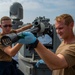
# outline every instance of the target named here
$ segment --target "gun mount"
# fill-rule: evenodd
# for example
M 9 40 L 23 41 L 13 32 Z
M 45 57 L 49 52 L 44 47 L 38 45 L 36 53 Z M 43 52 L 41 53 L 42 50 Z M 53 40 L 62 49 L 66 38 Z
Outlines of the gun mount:
M 52 37 L 52 25 L 48 22 L 51 20 L 47 18 L 46 19 L 44 15 L 43 17 L 39 17 L 35 18 L 35 19 L 32 23 L 33 27 L 34 25 L 34 31 L 33 29 L 32 33 L 37 33 L 39 37 L 40 33 L 41 35 L 48 34 Z

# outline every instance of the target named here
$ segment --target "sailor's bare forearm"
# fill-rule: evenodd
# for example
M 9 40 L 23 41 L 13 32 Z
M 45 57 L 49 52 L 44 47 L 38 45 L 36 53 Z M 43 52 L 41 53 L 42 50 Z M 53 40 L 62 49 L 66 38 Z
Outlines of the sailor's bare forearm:
M 17 33 L 28 29 L 32 27 L 32 24 L 30 24 L 25 26 L 24 26 L 16 30 Z

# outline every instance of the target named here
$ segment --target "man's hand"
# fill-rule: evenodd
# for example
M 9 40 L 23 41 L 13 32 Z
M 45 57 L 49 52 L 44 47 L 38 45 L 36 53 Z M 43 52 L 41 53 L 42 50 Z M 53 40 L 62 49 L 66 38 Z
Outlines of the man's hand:
M 36 37 L 30 32 L 24 32 L 20 33 L 23 34 L 21 35 L 25 37 L 21 39 L 18 41 L 18 43 L 27 44 L 31 44 L 35 42 L 36 41 Z
M 36 67 L 39 67 L 40 64 L 45 64 L 45 62 L 41 59 L 36 63 Z

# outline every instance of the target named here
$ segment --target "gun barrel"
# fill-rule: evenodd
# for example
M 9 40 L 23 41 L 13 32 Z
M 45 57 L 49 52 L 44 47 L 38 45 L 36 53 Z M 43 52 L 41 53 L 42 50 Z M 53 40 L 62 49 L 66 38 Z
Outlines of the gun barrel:
M 36 33 L 40 30 L 39 29 L 38 27 L 36 27 L 26 30 L 28 32 Z

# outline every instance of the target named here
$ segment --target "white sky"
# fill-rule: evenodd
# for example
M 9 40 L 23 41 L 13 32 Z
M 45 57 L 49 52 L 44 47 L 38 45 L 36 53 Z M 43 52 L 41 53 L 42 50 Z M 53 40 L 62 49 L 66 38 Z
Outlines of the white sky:
M 50 19 L 50 23 L 53 24 L 54 24 L 54 20 L 56 16 L 61 15 L 59 14 L 67 13 L 72 15 L 75 21 L 75 0 L 0 0 L 0 18 L 3 16 L 10 16 L 10 7 L 14 2 L 18 2 L 21 3 L 22 7 L 23 5 L 23 14 L 24 12 L 23 16 L 23 20 L 21 20 L 25 23 L 32 23 L 36 17 L 42 16 L 41 17 L 45 16 L 45 17 Z

